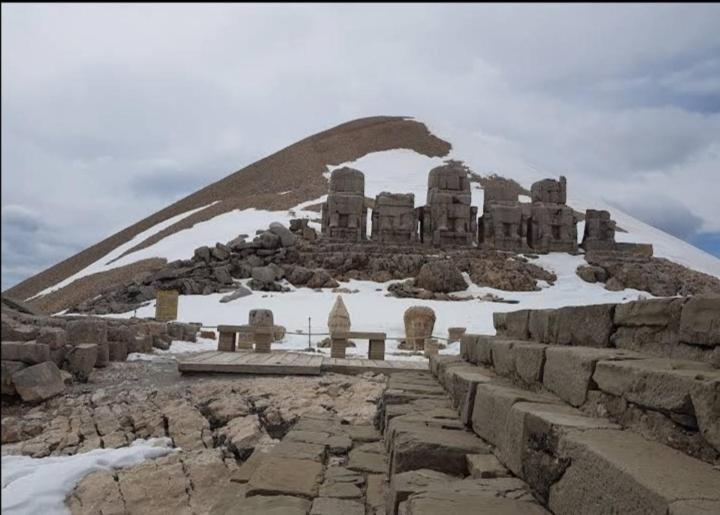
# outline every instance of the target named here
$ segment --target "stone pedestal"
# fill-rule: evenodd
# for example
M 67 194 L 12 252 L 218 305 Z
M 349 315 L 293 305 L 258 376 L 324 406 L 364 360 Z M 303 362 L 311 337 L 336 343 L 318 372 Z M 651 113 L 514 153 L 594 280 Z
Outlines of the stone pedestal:
M 254 328 L 253 338 L 255 346 L 254 352 L 258 353 L 267 353 L 271 352 L 271 344 L 273 340 L 273 332 L 272 327 L 268 328 Z
M 439 350 L 439 342 L 436 340 L 430 339 L 425 342 L 424 355 L 425 357 L 429 357 L 433 355 L 437 355 Z
M 346 356 L 347 339 L 339 337 L 331 337 L 331 358 L 345 358 Z
M 236 348 L 239 350 L 253 350 L 253 336 L 249 333 L 238 333 L 237 337 Z
M 217 350 L 223 352 L 235 352 L 236 348 L 236 332 L 220 332 L 219 334 Z
M 369 340 L 368 355 L 368 359 L 373 360 L 385 360 L 385 340 L 377 340 L 371 339 Z

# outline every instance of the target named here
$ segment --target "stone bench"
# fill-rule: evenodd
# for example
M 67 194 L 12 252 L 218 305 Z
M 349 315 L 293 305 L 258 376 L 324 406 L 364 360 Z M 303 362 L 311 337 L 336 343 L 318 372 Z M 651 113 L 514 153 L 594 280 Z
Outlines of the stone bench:
M 235 352 L 237 346 L 238 349 L 252 349 L 255 343 L 255 352 L 270 352 L 275 332 L 275 326 L 262 327 L 246 325 L 219 325 L 217 328 L 219 334 L 218 339 L 218 351 L 227 352 Z
M 369 341 L 368 354 L 368 359 L 373 360 L 384 360 L 386 333 L 382 332 L 361 332 L 353 331 L 349 332 L 335 333 L 331 335 L 331 358 L 346 358 L 346 349 L 349 339 L 366 339 Z

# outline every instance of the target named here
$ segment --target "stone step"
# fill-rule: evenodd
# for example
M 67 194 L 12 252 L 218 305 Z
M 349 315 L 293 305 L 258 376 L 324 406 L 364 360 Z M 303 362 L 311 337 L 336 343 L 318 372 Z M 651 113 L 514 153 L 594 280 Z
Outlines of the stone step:
M 479 475 L 484 466 L 478 458 L 484 456 L 492 457 L 489 446 L 472 432 L 459 420 L 449 398 L 439 396 L 426 376 L 416 378 L 406 376 L 392 385 L 393 389 L 386 392 L 389 404 L 381 403 L 385 413 L 378 419 L 384 421 L 384 437 L 389 456 L 389 481 L 385 507 L 386 514 L 408 513 L 437 514 L 449 509 L 454 513 L 504 513 L 516 515 L 548 513 L 531 497 L 529 485 L 516 478 L 468 477 L 470 467 Z M 398 404 L 403 392 L 419 392 L 424 389 L 426 398 L 414 398 L 408 403 Z M 485 470 L 491 473 L 507 475 L 497 461 L 486 460 Z M 439 356 L 437 362 L 458 365 L 463 362 L 454 357 Z M 479 379 L 468 370 L 462 375 L 469 380 Z
M 598 513 L 712 513 L 720 509 L 720 472 L 716 467 L 655 441 L 651 441 L 632 431 L 626 430 L 606 418 L 588 415 L 542 387 L 532 391 L 510 382 L 507 378 L 499 377 L 490 381 L 477 383 L 470 423 L 474 432 L 493 447 L 493 453 L 509 470 L 527 483 L 536 497 L 555 514 Z M 617 363 L 631 368 L 632 372 L 624 371 L 625 384 L 633 385 L 632 376 L 648 369 L 656 373 L 659 368 L 647 360 L 637 359 L 614 361 L 616 355 L 597 361 L 612 367 Z M 434 364 L 439 378 L 452 387 L 459 376 L 467 374 L 467 365 L 449 360 L 442 360 Z M 688 376 L 683 369 L 670 369 L 679 375 L 666 392 L 659 383 L 649 382 L 648 395 L 654 389 L 680 404 L 672 391 L 676 388 L 682 388 Z M 712 380 L 692 377 L 703 386 L 702 392 L 711 391 Z M 644 390 L 628 386 L 628 390 L 639 396 L 647 394 Z M 512 347 L 501 343 L 497 347 L 510 352 Z M 566 368 L 571 369 L 577 365 L 566 359 Z M 493 373 L 483 367 L 478 367 L 480 373 Z M 491 358 L 495 348 L 489 340 Z M 589 378 L 597 371 L 591 366 Z M 581 356 L 587 349 L 577 348 Z M 472 354 L 466 347 L 464 355 Z
M 471 386 L 492 381 L 498 376 L 526 390 L 548 392 L 587 414 L 607 417 L 626 428 L 710 463 L 720 463 L 720 371 L 703 362 L 649 357 L 635 352 L 619 349 L 547 345 L 480 335 L 464 335 L 461 341 L 461 357 L 466 360 L 431 358 L 431 366 L 440 381 L 452 396 L 464 422 L 469 423 L 468 410 L 474 394 Z M 477 369 L 467 368 L 469 364 L 479 365 Z

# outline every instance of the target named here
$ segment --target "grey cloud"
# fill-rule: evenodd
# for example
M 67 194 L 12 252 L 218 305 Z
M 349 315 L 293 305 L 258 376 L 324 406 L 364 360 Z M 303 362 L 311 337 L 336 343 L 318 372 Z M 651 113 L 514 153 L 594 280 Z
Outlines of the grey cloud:
M 447 121 L 467 133 L 486 135 L 539 169 L 568 175 L 571 180 L 620 199 L 617 183 L 657 199 L 673 186 L 680 204 L 702 219 L 703 230 L 717 230 L 718 207 L 694 208 L 698 198 L 707 205 L 707 193 L 692 184 L 712 178 L 719 159 L 708 152 L 720 143 L 720 99 L 715 85 L 720 81 L 717 28 L 720 24 L 720 5 L 471 5 L 260 5 L 238 4 L 180 5 L 2 5 L 2 204 L 31 207 L 38 220 L 3 218 L 3 226 L 28 239 L 58 241 L 35 249 L 44 264 L 3 249 L 3 272 L 14 266 L 16 279 L 57 261 L 156 210 L 175 199 L 317 131 L 362 115 L 392 114 Z M 679 233 L 691 231 L 691 225 L 672 229 Z M 52 235 L 43 227 L 52 220 Z

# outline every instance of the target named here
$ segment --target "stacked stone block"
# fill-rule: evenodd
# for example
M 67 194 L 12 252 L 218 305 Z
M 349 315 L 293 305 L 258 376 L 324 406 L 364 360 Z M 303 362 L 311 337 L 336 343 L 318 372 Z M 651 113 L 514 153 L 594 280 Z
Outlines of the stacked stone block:
M 421 209 L 422 241 L 426 244 L 443 247 L 450 246 L 472 246 L 477 240 L 477 208 L 471 205 L 471 190 L 466 167 L 456 162 L 449 162 L 431 170 L 428 179 L 427 205 Z
M 418 238 L 418 216 L 414 206 L 414 195 L 383 192 L 376 197 L 371 219 L 372 223 L 371 239 L 376 242 L 399 244 L 416 242 Z
M 616 223 L 611 219 L 609 212 L 605 210 L 599 210 L 587 209 L 585 216 L 585 225 L 581 247 L 586 251 L 607 251 L 616 249 L 615 234 Z
M 346 167 L 332 171 L 329 192 L 327 201 L 322 205 L 322 216 L 321 231 L 324 238 L 331 240 L 354 242 L 366 240 L 367 212 L 364 194 L 364 175 L 360 171 Z

